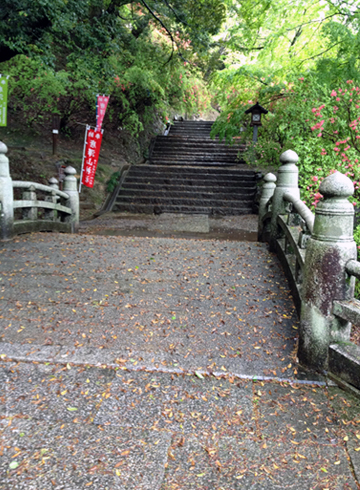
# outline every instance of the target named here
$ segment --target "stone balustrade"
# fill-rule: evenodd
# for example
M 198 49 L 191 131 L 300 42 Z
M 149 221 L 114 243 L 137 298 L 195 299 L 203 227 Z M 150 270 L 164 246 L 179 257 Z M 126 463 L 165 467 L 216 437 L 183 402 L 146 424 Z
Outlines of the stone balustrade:
M 354 215 L 354 207 L 348 199 L 354 192 L 353 182 L 346 176 L 337 171 L 324 179 L 319 189 L 324 198 L 318 203 L 314 215 L 300 199 L 298 183 L 298 157 L 295 152 L 288 150 L 279 157 L 282 164 L 278 172 L 278 179 L 272 173 L 265 176 L 263 190 L 259 210 L 259 240 L 268 240 L 271 249 L 278 254 L 288 277 L 300 318 L 300 324 L 298 358 L 302 365 L 320 372 L 329 371 L 331 376 L 338 382 L 360 389 L 360 347 L 350 343 L 351 323 L 360 325 L 360 302 L 354 299 L 354 291 L 355 277 L 360 278 L 360 263 L 356 261 L 357 253 L 356 244 L 353 237 Z
M 9 168 L 9 161 L 6 155 L 7 151 L 6 145 L 0 141 L 0 240 L 7 240 L 18 234 L 39 231 L 55 231 L 71 233 L 78 231 L 79 219 L 79 197 L 77 187 L 76 170 L 70 166 L 65 169 L 64 191 L 59 191 L 58 182 L 55 178 L 50 178 L 48 186 L 36 183 L 12 180 Z

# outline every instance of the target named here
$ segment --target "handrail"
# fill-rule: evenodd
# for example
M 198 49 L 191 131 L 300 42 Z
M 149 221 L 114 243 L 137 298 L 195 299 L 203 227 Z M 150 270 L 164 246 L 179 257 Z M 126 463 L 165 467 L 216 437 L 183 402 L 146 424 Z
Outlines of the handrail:
M 350 275 L 355 277 L 358 279 L 360 279 L 360 262 L 356 260 L 351 259 L 346 263 L 345 268 L 346 272 Z
M 300 199 L 294 196 L 288 192 L 285 192 L 283 196 L 284 200 L 291 203 L 295 208 L 297 212 L 304 220 L 311 234 L 313 233 L 313 231 L 315 216 L 304 202 Z
M 40 208 L 54 210 L 66 213 L 70 215 L 72 214 L 72 210 L 70 207 L 64 206 L 60 204 L 47 201 L 37 201 L 35 202 L 31 200 L 14 200 L 13 206 L 15 208 L 13 209 L 31 208 Z
M 300 247 L 299 242 L 299 237 L 300 231 L 295 227 L 289 226 L 280 214 L 277 218 L 277 222 L 284 232 L 284 236 L 290 246 L 292 247 L 293 251 L 292 253 L 295 257 L 298 262 L 300 269 L 303 271 L 305 254 L 305 250 Z M 286 254 L 288 252 L 285 250 Z
M 59 196 L 66 199 L 69 199 L 69 195 L 67 193 L 46 185 L 32 182 L 20 181 L 12 181 L 13 188 L 18 188 L 27 189 L 34 188 L 35 190 L 39 190 L 51 193 L 54 193 Z

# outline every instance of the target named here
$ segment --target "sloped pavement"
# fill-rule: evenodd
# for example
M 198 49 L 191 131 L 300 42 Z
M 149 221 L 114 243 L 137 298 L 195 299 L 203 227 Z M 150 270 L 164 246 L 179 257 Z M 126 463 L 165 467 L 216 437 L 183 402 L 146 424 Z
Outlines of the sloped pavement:
M 265 244 L 215 239 L 210 230 L 199 238 L 37 234 L 19 237 L 0 247 L 1 288 L 0 401 L 1 436 L 0 449 L 0 489 L 137 489 L 141 490 L 200 489 L 357 489 L 360 476 L 360 417 L 358 400 L 316 376 L 301 371 L 296 364 L 296 336 L 298 322 L 288 287 L 276 257 L 267 251 Z

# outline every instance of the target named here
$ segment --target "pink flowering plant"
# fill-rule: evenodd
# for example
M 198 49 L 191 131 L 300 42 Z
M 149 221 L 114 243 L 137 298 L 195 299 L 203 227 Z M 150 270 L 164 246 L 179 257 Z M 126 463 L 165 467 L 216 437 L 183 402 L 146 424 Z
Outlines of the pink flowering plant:
M 223 119 L 227 118 L 228 129 L 217 132 L 228 139 L 235 125 L 238 139 L 240 135 L 248 150 L 245 156 L 247 162 L 262 168 L 279 166 L 279 156 L 284 150 L 293 149 L 299 156 L 299 183 L 303 200 L 314 209 L 322 196 L 319 192 L 319 186 L 324 178 L 337 170 L 347 175 L 354 183 L 355 193 L 352 199 L 355 206 L 360 199 L 360 81 L 346 80 L 334 87 L 320 84 L 310 75 L 296 79 L 293 83 L 268 86 L 253 94 L 252 101 L 258 101 L 270 112 L 262 120 L 263 125 L 259 130 L 258 142 L 253 146 L 252 141 L 253 128 L 248 125 L 245 132 L 239 133 L 239 127 L 251 118 L 243 113 L 253 102 L 246 104 L 238 100 L 238 110 L 234 111 L 234 103 L 221 115 Z

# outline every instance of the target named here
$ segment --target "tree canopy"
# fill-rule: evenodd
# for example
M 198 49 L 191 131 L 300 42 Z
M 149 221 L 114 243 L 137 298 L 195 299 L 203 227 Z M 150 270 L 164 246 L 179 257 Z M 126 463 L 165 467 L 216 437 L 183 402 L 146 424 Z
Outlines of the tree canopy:
M 141 129 L 143 119 L 159 113 L 165 115 L 171 107 L 188 113 L 203 111 L 211 103 L 223 111 L 217 129 L 230 137 L 238 131 L 238 122 L 234 115 L 242 113 L 242 104 L 259 97 L 269 103 L 284 96 L 288 84 L 302 76 L 312 76 L 316 82 L 329 87 L 348 79 L 359 80 L 360 12 L 357 0 L 342 1 L 336 0 L 255 0 L 136 0 L 2 0 L 0 7 L 0 71 L 12 75 L 11 92 L 14 110 L 23 110 L 31 120 L 39 120 L 45 108 L 62 114 L 63 128 L 82 104 L 90 103 L 97 92 L 109 93 L 118 110 L 113 119 L 132 127 L 135 132 Z
M 0 62 L 6 61 L 19 54 L 40 55 L 46 62 L 55 64 L 60 52 L 67 50 L 75 56 L 85 54 L 89 49 L 94 53 L 101 52 L 105 57 L 120 51 L 130 33 L 135 39 L 146 32 L 151 23 L 165 30 L 174 47 L 180 48 L 178 36 L 189 39 L 200 51 L 209 41 L 209 37 L 217 33 L 225 19 L 226 9 L 224 4 L 215 0 L 164 0 L 160 1 L 148 0 L 132 1 L 128 0 L 3 0 L 0 7 Z

